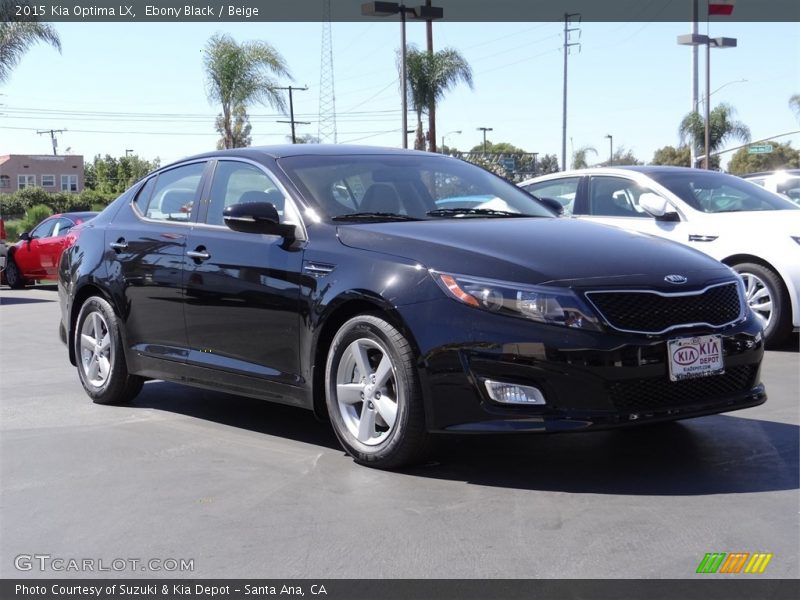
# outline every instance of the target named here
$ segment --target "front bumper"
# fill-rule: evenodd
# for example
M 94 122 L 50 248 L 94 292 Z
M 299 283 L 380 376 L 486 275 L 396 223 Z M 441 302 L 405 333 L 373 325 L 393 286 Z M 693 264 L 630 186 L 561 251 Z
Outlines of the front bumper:
M 511 317 L 499 316 L 462 306 L 449 299 L 405 306 L 398 309 L 417 345 L 420 357 L 419 370 L 430 431 L 476 432 L 569 431 L 617 427 L 706 415 L 759 405 L 766 400 L 765 388 L 760 382 L 760 365 L 763 354 L 761 326 L 751 314 L 742 322 L 722 330 L 696 328 L 671 332 L 660 336 L 585 331 L 534 323 Z M 667 340 L 711 333 L 722 334 L 725 374 L 673 382 L 668 379 Z M 488 396 L 482 381 L 486 379 L 536 386 L 543 392 L 547 403 L 542 406 L 510 406 L 497 403 Z

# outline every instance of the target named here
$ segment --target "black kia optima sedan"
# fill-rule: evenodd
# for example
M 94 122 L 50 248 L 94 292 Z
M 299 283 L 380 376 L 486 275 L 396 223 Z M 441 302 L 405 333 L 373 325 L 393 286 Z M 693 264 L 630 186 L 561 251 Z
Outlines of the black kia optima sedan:
M 436 432 L 563 432 L 668 421 L 755 406 L 767 399 L 759 372 L 764 347 L 760 322 L 748 309 L 739 277 L 723 264 L 680 244 L 591 223 L 558 218 L 548 205 L 493 174 L 457 159 L 428 153 L 364 147 L 299 145 L 239 149 L 198 155 L 160 169 L 138 182 L 93 220 L 76 228 L 76 239 L 60 262 L 61 333 L 86 392 L 97 403 L 120 403 L 134 399 L 146 379 L 160 379 L 305 407 L 330 422 L 342 445 L 359 462 L 384 469 L 420 461 Z

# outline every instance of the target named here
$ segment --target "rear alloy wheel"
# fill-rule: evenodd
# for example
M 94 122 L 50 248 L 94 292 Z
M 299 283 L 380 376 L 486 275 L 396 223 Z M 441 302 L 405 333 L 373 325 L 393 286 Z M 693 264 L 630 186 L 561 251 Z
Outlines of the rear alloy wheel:
M 773 348 L 780 346 L 786 339 L 791 331 L 791 312 L 790 303 L 787 292 L 779 276 L 770 269 L 759 264 L 753 263 L 740 263 L 733 267 L 741 276 L 744 282 L 746 300 L 749 306 L 762 323 L 764 328 L 766 347 Z
M 104 404 L 118 404 L 128 402 L 138 394 L 143 384 L 143 378 L 128 373 L 120 336 L 118 321 L 110 304 L 102 298 L 94 296 L 87 299 L 81 308 L 77 321 L 74 343 L 78 374 L 85 390 L 95 403 Z
M 380 468 L 396 468 L 423 460 L 429 452 L 430 437 L 426 430 L 422 399 L 414 363 L 414 354 L 409 343 L 400 332 L 378 316 L 362 315 L 345 322 L 335 336 L 330 348 L 326 368 L 326 396 L 328 409 L 335 433 L 346 450 L 357 462 Z
M 14 260 L 11 256 L 8 256 L 5 271 L 4 270 L 6 282 L 12 289 L 20 289 L 26 287 L 27 281 L 23 278 L 19 269 Z

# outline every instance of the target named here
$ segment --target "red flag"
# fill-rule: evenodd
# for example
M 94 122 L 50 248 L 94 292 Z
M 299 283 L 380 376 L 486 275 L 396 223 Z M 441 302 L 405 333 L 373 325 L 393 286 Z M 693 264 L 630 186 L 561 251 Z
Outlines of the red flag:
M 709 0 L 708 11 L 708 15 L 718 15 L 727 16 L 732 14 L 734 7 L 735 0 Z

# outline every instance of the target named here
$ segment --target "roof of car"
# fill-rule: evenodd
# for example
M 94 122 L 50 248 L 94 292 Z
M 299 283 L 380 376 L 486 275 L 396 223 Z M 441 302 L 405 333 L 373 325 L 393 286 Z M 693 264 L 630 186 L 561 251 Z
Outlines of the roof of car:
M 327 156 L 400 154 L 404 155 L 415 154 L 421 156 L 443 156 L 438 154 L 413 150 L 362 145 L 336 144 L 283 144 L 212 151 L 184 158 L 177 162 L 194 159 L 220 157 L 226 156 L 256 159 L 266 156 L 273 158 L 280 158 L 294 156 Z
M 800 169 L 793 169 L 780 169 L 776 170 L 759 172 L 742 175 L 741 177 L 745 178 L 762 177 L 766 177 L 782 173 L 790 175 L 800 175 Z

